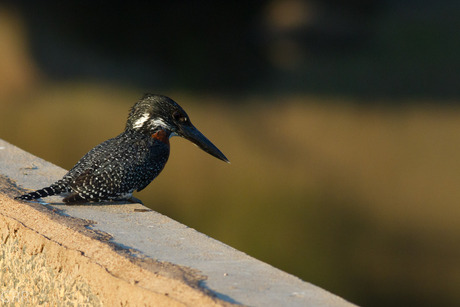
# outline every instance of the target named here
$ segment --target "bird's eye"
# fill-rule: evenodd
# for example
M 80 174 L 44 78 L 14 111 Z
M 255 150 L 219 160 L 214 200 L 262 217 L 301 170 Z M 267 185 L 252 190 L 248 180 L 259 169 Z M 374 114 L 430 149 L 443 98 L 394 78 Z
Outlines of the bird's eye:
M 178 122 L 184 123 L 188 121 L 187 117 L 185 115 L 178 111 L 175 111 L 172 115 L 172 116 L 175 121 L 180 121 Z

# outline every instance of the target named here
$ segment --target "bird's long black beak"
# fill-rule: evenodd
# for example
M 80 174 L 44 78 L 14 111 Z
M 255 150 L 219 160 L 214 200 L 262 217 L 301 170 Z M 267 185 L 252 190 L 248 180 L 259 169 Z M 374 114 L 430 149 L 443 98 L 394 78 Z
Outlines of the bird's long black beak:
M 195 144 L 204 151 L 217 158 L 225 162 L 229 163 L 229 161 L 221 151 L 210 141 L 196 128 L 192 125 L 187 126 L 182 126 L 178 135 L 182 136 Z

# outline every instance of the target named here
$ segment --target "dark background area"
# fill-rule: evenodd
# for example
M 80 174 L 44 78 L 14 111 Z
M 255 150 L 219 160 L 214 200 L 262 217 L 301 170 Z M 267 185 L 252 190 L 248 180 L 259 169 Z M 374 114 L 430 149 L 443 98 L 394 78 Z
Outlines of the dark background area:
M 460 67 L 457 55 L 460 49 L 458 1 L 383 1 L 291 0 L 287 1 L 199 1 L 137 2 L 66 1 L 61 3 L 28 1 L 9 2 L 24 15 L 29 33 L 31 51 L 40 68 L 51 78 L 89 78 L 147 87 L 153 84 L 157 87 L 226 92 L 251 91 L 273 93 L 278 91 L 373 97 L 458 97 L 460 92 L 458 84 Z
M 460 3 L 456 1 L 386 1 L 276 0 L 268 1 L 203 1 L 135 2 L 67 1 L 60 3 L 41 1 L 0 1 L 0 137 L 36 155 L 68 169 L 93 146 L 122 131 L 129 107 L 146 91 L 170 95 L 186 109 L 195 125 L 226 154 L 233 164 L 227 165 L 202 153 L 185 141 L 173 139 L 171 158 L 162 174 L 137 197 L 155 210 L 357 304 L 367 306 L 457 306 L 460 302 L 458 287 L 460 283 L 460 189 L 460 112 L 459 101 L 460 59 Z

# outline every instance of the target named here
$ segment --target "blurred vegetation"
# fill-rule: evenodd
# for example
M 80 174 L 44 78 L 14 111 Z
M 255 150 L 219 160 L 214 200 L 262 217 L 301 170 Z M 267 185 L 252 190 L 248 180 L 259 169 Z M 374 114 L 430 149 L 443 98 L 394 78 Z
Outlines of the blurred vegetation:
M 49 29 L 56 15 L 95 25 L 98 10 L 87 14 L 93 18 L 77 18 L 65 9 L 50 11 L 50 15 L 39 15 L 50 7 L 27 9 L 10 6 L 0 10 L 0 137 L 42 158 L 68 169 L 92 147 L 122 131 L 130 107 L 147 89 L 171 96 L 185 108 L 196 126 L 226 154 L 232 164 L 228 165 L 209 156 L 182 139 L 173 138 L 170 159 L 164 171 L 149 187 L 136 195 L 152 208 L 249 254 L 361 305 L 370 306 L 454 306 L 460 304 L 460 243 L 460 191 L 457 186 L 460 181 L 460 113 L 458 87 L 454 85 L 456 63 L 450 52 L 439 53 L 449 33 L 438 36 L 436 26 L 423 44 L 417 59 L 406 62 L 418 42 L 406 42 L 407 37 L 426 30 L 422 12 L 446 12 L 421 5 L 416 16 L 409 14 L 411 6 L 406 3 L 383 10 L 376 1 L 356 13 L 351 5 L 337 27 L 340 37 L 334 36 L 334 24 L 315 31 L 326 38 L 313 45 L 310 32 L 300 45 L 284 36 L 260 39 L 271 51 L 246 78 L 239 79 L 259 53 L 255 51 L 238 63 L 240 52 L 234 49 L 207 57 L 201 52 L 215 46 L 217 51 L 225 49 L 225 37 L 207 41 L 204 49 L 199 38 L 216 36 L 205 21 L 200 25 L 205 34 L 196 34 L 193 22 L 185 33 L 198 40 L 194 42 L 173 36 L 162 47 L 177 38 L 170 61 L 184 57 L 182 62 L 174 65 L 160 56 L 166 51 L 151 47 L 162 42 L 154 37 L 145 54 L 133 56 L 118 48 L 129 33 L 119 33 L 120 42 L 101 41 L 95 53 L 82 34 L 70 38 L 73 22 L 51 35 Z M 297 24 L 291 20 L 321 20 L 315 10 L 306 10 L 302 5 L 322 4 L 323 23 L 334 1 L 271 1 L 261 5 L 249 4 L 242 23 L 231 33 L 229 21 L 238 7 L 230 6 L 214 30 L 224 29 L 226 34 L 242 33 L 254 18 L 265 21 L 258 24 L 269 33 L 283 33 Z M 194 6 L 178 6 L 174 7 L 186 21 L 194 21 L 186 12 L 201 12 L 203 18 L 213 14 L 215 6 L 204 12 Z M 374 47 L 384 59 L 395 60 L 400 70 L 384 61 L 373 67 L 376 58 L 369 53 Z M 118 21 L 115 28 L 119 30 L 125 25 L 110 13 L 107 23 Z M 388 44 L 390 36 L 407 47 Z M 413 17 L 408 21 L 388 17 L 397 15 Z M 394 28 L 371 26 L 385 21 Z M 252 89 L 238 84 L 253 80 Z M 421 63 L 432 55 L 435 61 L 426 65 Z M 385 29 L 386 36 L 376 36 L 377 29 Z M 170 20 L 178 32 L 178 18 Z M 228 74 L 221 79 L 218 75 L 219 69 Z M 141 61 L 152 51 L 150 61 Z M 305 13 L 294 19 L 296 10 Z M 351 27 L 350 19 L 360 22 Z M 114 68 L 111 62 L 124 64 Z M 164 5 L 159 12 L 172 8 Z M 62 39 L 62 33 L 69 33 L 69 37 Z M 399 29 L 401 24 L 414 26 Z M 278 30 L 267 31 L 275 24 Z M 391 52 L 381 46 L 394 47 Z M 452 22 L 448 17 L 442 26 Z M 153 72 L 147 77 L 146 67 Z M 114 52 L 106 51 L 112 45 Z

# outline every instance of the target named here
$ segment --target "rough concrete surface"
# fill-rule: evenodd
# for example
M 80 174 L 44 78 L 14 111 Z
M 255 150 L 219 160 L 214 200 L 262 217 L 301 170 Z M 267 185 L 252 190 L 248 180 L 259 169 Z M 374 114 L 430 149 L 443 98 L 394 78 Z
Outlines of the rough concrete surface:
M 262 262 L 139 204 L 110 203 L 104 204 L 63 205 L 61 197 L 45 198 L 48 203 L 20 202 L 12 199 L 26 189 L 35 190 L 48 185 L 63 176 L 65 170 L 27 153 L 0 139 L 0 237 L 1 241 L 0 268 L 0 300 L 12 302 L 22 300 L 32 304 L 43 302 L 51 304 L 69 302 L 85 305 L 123 305 L 170 306 L 179 305 L 202 306 L 223 306 L 237 304 L 253 306 L 353 306 L 346 301 L 324 290 Z

